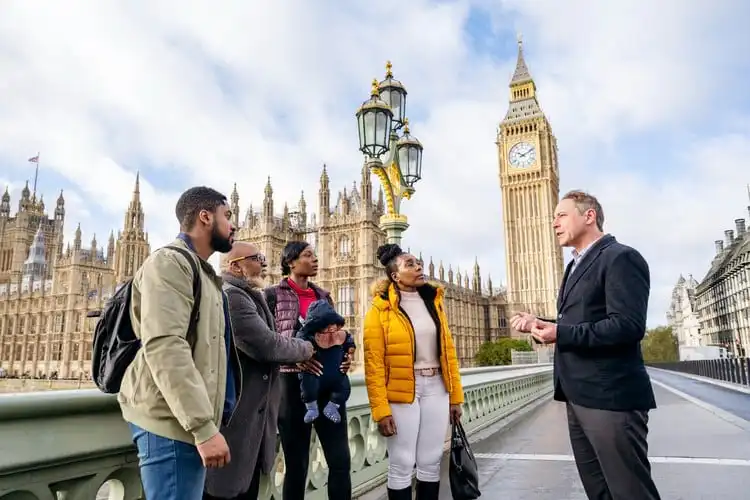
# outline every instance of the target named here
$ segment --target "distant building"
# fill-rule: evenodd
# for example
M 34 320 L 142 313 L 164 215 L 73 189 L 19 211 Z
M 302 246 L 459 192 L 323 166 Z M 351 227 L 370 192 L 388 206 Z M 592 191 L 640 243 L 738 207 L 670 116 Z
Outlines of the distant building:
M 89 311 L 101 309 L 104 303 L 113 293 L 116 285 L 133 276 L 150 251 L 147 235 L 144 231 L 144 216 L 140 200 L 139 181 L 137 177 L 133 197 L 125 217 L 125 226 L 116 239 L 111 232 L 106 250 L 99 246 L 94 235 L 88 248 L 83 248 L 80 224 L 76 230 L 73 243 L 63 250 L 63 232 L 65 213 L 63 193 L 58 197 L 52 218 L 48 216 L 42 199 L 29 191 L 28 184 L 22 191 L 17 212 L 11 215 L 10 196 L 7 189 L 0 200 L 0 371 L 6 376 L 73 378 L 89 376 L 91 362 L 92 324 L 85 317 Z
M 715 240 L 716 253 L 708 272 L 696 289 L 697 308 L 704 345 L 721 345 L 737 356 L 743 357 L 748 354 L 747 348 L 750 343 L 750 235 L 747 230 L 745 219 L 735 219 L 735 230 L 726 230 L 724 240 Z M 750 205 L 747 212 L 750 214 Z M 750 187 L 748 193 L 750 199 Z
M 672 329 L 673 334 L 677 337 L 680 346 L 688 346 L 693 347 L 702 345 L 699 320 L 696 308 L 696 303 L 695 290 L 699 283 L 689 274 L 686 280 L 681 274 L 677 283 L 673 289 L 671 301 L 669 308 L 666 315 L 668 324 Z
M 256 210 L 252 202 L 247 209 L 244 219 L 240 219 L 239 193 L 235 187 L 230 196 L 230 204 L 238 229 L 234 239 L 255 243 L 268 260 L 267 284 L 277 283 L 281 278 L 280 258 L 282 249 L 288 241 L 305 240 L 315 248 L 319 261 L 319 272 L 315 282 L 329 291 L 338 311 L 346 318 L 348 328 L 353 334 L 358 345 L 362 346 L 362 320 L 372 301 L 371 288 L 372 283 L 386 276 L 376 256 L 377 247 L 385 242 L 385 235 L 379 226 L 379 221 L 385 210 L 382 190 L 374 200 L 371 174 L 367 168 L 362 169 L 360 182 L 335 194 L 335 204 L 332 203 L 329 175 L 324 164 L 320 178 L 317 213 L 309 211 L 303 191 L 297 204 L 291 208 L 286 202 L 280 215 L 276 214 L 271 179 L 266 182 L 261 210 Z M 502 290 L 494 289 L 489 277 L 483 286 L 479 265 L 476 261 L 472 271 L 462 272 L 449 266 L 447 273 L 441 261 L 436 267 L 431 258 L 425 264 L 425 271 L 430 279 L 441 283 L 446 288 L 446 310 L 461 366 L 473 366 L 476 353 L 482 343 L 509 335 L 505 295 Z M 354 371 L 361 370 L 363 350 L 358 348 Z M 225 259 L 222 254 L 220 267 L 225 268 Z

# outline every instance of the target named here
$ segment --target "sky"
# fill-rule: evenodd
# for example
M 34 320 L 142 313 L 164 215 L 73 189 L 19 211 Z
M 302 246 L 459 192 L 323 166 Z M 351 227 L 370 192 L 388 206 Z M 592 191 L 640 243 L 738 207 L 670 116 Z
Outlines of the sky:
M 111 2 L 8 0 L 0 8 L 0 189 L 7 184 L 15 207 L 24 183 L 35 175 L 28 158 L 40 153 L 39 190 L 50 208 L 62 188 L 66 202 L 66 240 L 80 222 L 85 243 L 95 235 L 100 243 L 121 226 L 138 170 L 152 249 L 169 242 L 178 231 L 173 208 L 179 194 L 192 185 L 206 184 L 228 193 L 237 182 L 242 215 L 251 201 L 259 207 L 267 177 L 271 177 L 276 207 L 295 206 L 303 189 L 310 208 L 316 207 L 319 175 L 325 162 L 335 192 L 359 180 L 363 157 L 358 151 L 355 110 L 368 96 L 371 79 L 383 79 L 385 60 L 392 60 L 394 76 L 406 85 L 411 133 L 424 144 L 423 177 L 413 198 L 402 205 L 411 225 L 404 237 L 404 246 L 466 271 L 477 257 L 483 275 L 499 285 L 505 283 L 504 244 L 495 132 L 508 107 L 508 85 L 516 60 L 518 33 L 523 36 L 526 61 L 537 85 L 539 101 L 558 138 L 562 192 L 579 187 L 596 195 L 604 206 L 606 230 L 644 254 L 652 274 L 649 326 L 664 324 L 672 288 L 681 273 L 702 279 L 714 255 L 714 242 L 741 217 L 749 219 L 747 184 L 750 180 L 750 29 L 750 3 L 739 0 L 688 2 L 673 0 L 569 0 L 395 0 L 338 2 L 331 0 Z

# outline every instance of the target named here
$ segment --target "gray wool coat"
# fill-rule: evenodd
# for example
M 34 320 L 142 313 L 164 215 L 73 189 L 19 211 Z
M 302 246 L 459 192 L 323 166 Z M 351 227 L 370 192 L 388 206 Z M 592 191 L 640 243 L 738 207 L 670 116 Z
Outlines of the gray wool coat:
M 249 488 L 256 465 L 265 473 L 269 473 L 275 461 L 278 411 L 280 402 L 279 365 L 304 361 L 311 357 L 314 347 L 308 342 L 294 338 L 284 337 L 275 332 L 275 323 L 261 290 L 253 288 L 244 280 L 224 273 L 224 290 L 227 295 L 235 342 L 239 353 L 243 380 L 242 394 L 230 425 L 221 427 L 220 431 L 226 439 L 230 448 L 231 462 L 221 469 L 208 469 L 204 491 L 215 497 L 234 497 L 246 492 Z

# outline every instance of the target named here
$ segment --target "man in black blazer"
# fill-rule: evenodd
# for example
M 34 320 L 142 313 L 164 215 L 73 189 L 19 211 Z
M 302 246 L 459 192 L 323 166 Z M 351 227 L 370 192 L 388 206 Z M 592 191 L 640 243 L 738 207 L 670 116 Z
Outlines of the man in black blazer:
M 570 438 L 577 467 L 589 500 L 659 500 L 660 496 L 651 476 L 647 439 L 649 410 L 656 408 L 652 386 L 642 358 L 640 343 L 645 334 L 650 278 L 648 265 L 638 251 L 620 243 L 611 235 L 603 233 L 604 216 L 601 206 L 594 196 L 575 190 L 565 195 L 556 208 L 553 226 L 560 245 L 573 248 L 573 259 L 566 268 L 557 303 L 558 314 L 555 320 L 539 319 L 527 313 L 516 314 L 510 321 L 514 329 L 529 333 L 543 343 L 555 343 L 554 366 L 554 400 L 566 402 Z

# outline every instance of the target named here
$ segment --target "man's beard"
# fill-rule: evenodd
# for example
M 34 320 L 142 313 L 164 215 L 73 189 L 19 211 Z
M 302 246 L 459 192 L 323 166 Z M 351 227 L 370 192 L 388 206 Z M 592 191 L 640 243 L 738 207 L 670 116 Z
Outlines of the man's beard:
M 214 222 L 212 229 L 210 245 L 213 250 L 221 253 L 225 253 L 229 252 L 232 248 L 232 243 L 231 238 L 234 233 L 230 233 L 230 237 L 226 238 L 221 235 L 218 230 L 217 224 Z
M 261 289 L 265 288 L 265 283 L 261 277 L 259 276 L 251 276 L 245 278 L 246 282 L 252 287 L 254 288 Z

